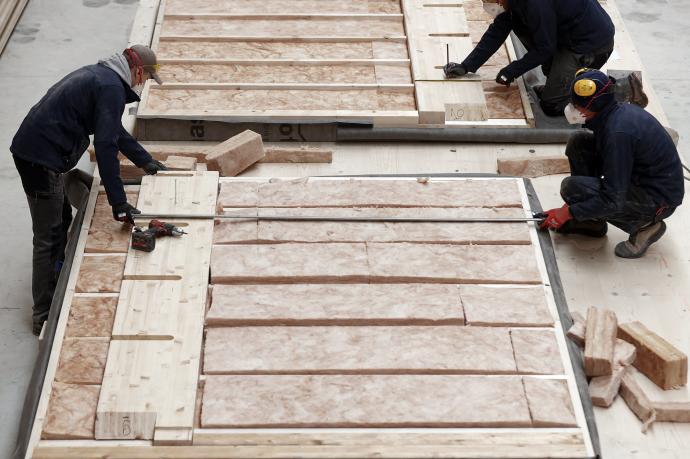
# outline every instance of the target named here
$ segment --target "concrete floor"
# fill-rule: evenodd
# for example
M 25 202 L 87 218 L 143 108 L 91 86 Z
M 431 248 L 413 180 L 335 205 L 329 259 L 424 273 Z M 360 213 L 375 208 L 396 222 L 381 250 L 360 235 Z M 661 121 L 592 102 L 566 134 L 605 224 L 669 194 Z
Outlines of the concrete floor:
M 6 154 L 0 156 L 0 193 L 6 221 L 1 233 L 0 259 L 8 267 L 0 278 L 0 295 L 4 300 L 0 305 L 0 426 L 0 457 L 8 457 L 14 446 L 17 425 L 26 386 L 35 358 L 36 340 L 30 333 L 30 281 L 31 229 L 25 198 L 8 149 L 13 135 L 26 112 L 42 95 L 48 87 L 69 71 L 98 59 L 124 47 L 137 6 L 137 0 L 31 0 L 12 38 L 0 60 L 0 145 L 4 146 Z M 685 0 L 618 0 L 618 4 L 672 126 L 680 132 L 680 151 L 687 159 L 690 146 L 690 128 L 687 124 L 690 96 L 690 77 L 685 73 L 690 59 L 690 37 L 685 34 L 685 27 L 690 17 L 690 3 Z M 631 448 L 623 452 L 612 454 L 607 457 L 655 457 Z M 556 249 L 571 257 L 569 245 L 557 244 Z M 546 204 L 554 197 L 544 195 Z M 676 230 L 675 235 L 681 239 L 683 233 Z

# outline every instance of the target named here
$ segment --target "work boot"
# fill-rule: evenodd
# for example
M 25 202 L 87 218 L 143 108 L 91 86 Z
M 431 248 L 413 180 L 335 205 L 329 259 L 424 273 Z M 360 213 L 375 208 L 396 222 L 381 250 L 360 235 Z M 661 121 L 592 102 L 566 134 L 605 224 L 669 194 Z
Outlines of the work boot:
M 661 221 L 644 228 L 635 233 L 630 235 L 629 239 L 616 245 L 615 250 L 615 255 L 622 258 L 640 258 L 645 254 L 650 245 L 657 241 L 662 237 L 666 230 L 666 224 L 662 221 Z
M 609 72 L 609 75 L 616 79 L 615 83 L 614 92 L 616 100 L 620 102 L 625 102 L 635 104 L 643 108 L 647 106 L 648 102 L 648 98 L 644 91 L 640 70 L 631 72 L 626 72 L 615 74 L 615 72 Z
M 545 85 L 541 84 L 537 85 L 532 86 L 532 88 L 539 100 L 543 99 L 542 98 L 542 96 Z
M 38 320 L 34 319 L 32 323 L 32 334 L 35 336 L 40 336 L 43 326 L 45 323 L 45 319 L 42 319 Z
M 602 220 L 584 220 L 580 221 L 573 219 L 564 223 L 556 232 L 562 234 L 578 234 L 590 237 L 597 238 L 603 237 L 607 234 L 608 226 L 606 221 Z

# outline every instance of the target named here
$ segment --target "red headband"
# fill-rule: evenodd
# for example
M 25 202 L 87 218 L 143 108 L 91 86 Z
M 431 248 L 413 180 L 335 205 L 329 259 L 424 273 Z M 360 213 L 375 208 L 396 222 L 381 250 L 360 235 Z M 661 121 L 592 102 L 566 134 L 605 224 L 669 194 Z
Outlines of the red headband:
M 601 96 L 606 89 L 611 85 L 612 80 L 609 77 L 608 81 L 605 86 L 595 93 L 590 99 L 588 103 L 584 108 L 589 111 L 589 108 L 595 99 Z

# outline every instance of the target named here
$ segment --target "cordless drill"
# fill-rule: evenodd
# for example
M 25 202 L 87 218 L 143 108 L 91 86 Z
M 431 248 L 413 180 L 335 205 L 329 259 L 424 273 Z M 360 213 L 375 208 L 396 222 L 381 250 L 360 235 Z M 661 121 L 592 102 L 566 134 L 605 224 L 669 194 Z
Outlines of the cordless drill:
M 140 227 L 135 226 L 132 235 L 132 248 L 135 250 L 139 250 L 147 252 L 152 252 L 155 248 L 155 244 L 156 238 L 160 237 L 169 236 L 178 237 L 184 234 L 188 234 L 184 230 L 169 223 L 166 223 L 159 220 L 151 220 L 149 223 L 148 228 L 144 230 Z

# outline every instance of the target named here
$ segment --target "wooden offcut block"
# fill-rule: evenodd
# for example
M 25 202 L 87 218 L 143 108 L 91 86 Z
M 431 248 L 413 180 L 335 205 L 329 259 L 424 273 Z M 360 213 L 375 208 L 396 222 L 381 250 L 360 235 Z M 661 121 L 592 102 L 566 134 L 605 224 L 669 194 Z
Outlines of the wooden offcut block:
M 647 396 L 637 382 L 633 373 L 630 368 L 627 368 L 622 377 L 620 389 L 620 394 L 623 399 L 636 416 L 642 421 L 642 433 L 646 432 L 649 427 L 656 419 L 656 412 L 653 405 Z
M 333 152 L 330 150 L 304 147 L 296 148 L 283 147 L 283 146 L 265 147 L 265 157 L 258 162 L 264 163 L 332 163 L 332 158 Z
M 680 402 L 653 402 L 652 406 L 656 413 L 656 421 L 675 422 L 690 423 L 690 401 L 682 401 Z
M 587 376 L 595 376 L 608 375 L 612 374 L 614 366 L 614 350 L 616 337 L 617 321 L 614 311 L 612 311 L 589 307 L 587 316 L 585 340 L 584 365 L 585 372 Z
M 569 173 L 570 169 L 568 158 L 564 156 L 529 156 L 520 158 L 497 159 L 497 168 L 499 175 L 530 177 L 539 177 L 549 175 Z
M 592 402 L 595 406 L 607 407 L 610 406 L 618 393 L 623 375 L 626 367 L 630 366 L 634 362 L 636 355 L 636 350 L 634 346 L 627 342 L 620 339 L 616 339 L 614 354 L 614 369 L 611 375 L 598 376 L 591 379 L 589 385 L 589 391 Z
M 567 332 L 567 337 L 574 341 L 578 346 L 583 347 L 585 346 L 586 320 L 578 311 L 571 312 L 571 316 L 573 320 L 573 324 Z
M 618 337 L 634 345 L 637 350 L 637 356 L 633 365 L 662 389 L 667 390 L 687 385 L 688 360 L 687 355 L 655 333 L 646 328 L 640 321 L 623 324 L 618 327 Z
M 207 150 L 206 155 L 206 161 L 208 170 L 215 171 L 219 171 L 222 176 L 236 176 L 253 164 L 259 161 L 265 157 L 265 153 L 261 136 L 253 131 L 247 130 L 239 134 L 218 145 Z

